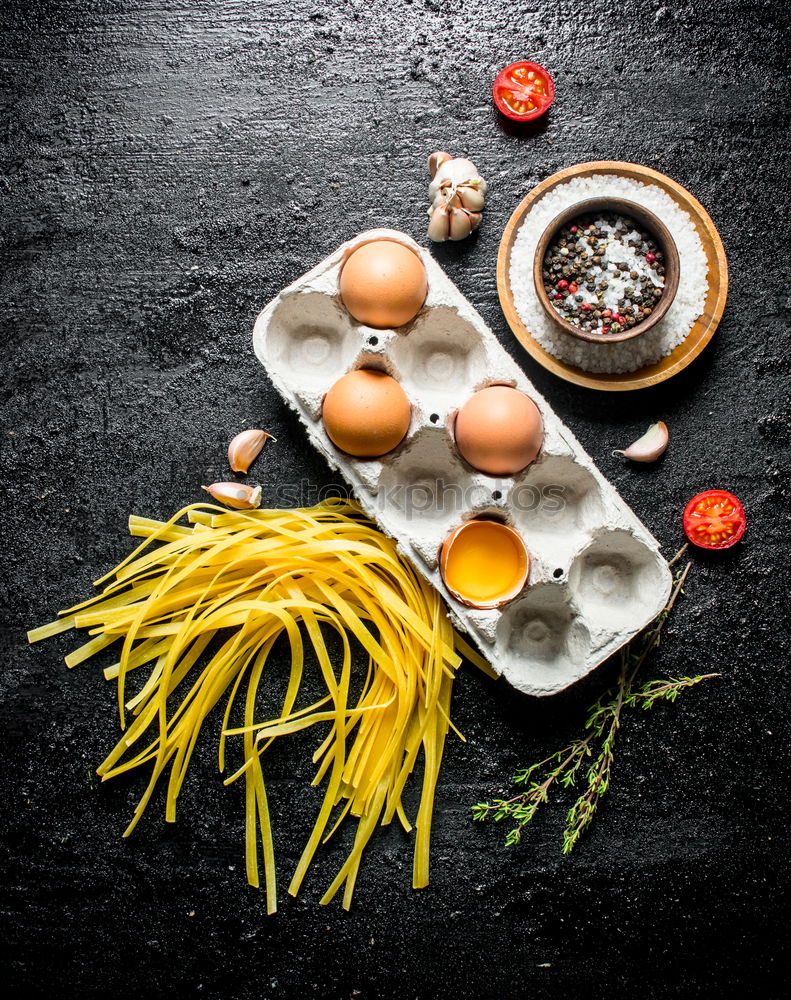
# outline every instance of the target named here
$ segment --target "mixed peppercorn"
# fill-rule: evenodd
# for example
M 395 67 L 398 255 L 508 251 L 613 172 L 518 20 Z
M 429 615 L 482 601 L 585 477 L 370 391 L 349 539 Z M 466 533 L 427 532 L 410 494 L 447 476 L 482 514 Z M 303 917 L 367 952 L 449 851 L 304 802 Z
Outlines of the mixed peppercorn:
M 658 303 L 664 287 L 664 256 L 651 235 L 639 229 L 631 218 L 615 215 L 581 217 L 562 228 L 548 248 L 544 258 L 542 272 L 544 287 L 551 303 L 561 318 L 583 330 L 604 335 L 630 329 L 648 318 Z

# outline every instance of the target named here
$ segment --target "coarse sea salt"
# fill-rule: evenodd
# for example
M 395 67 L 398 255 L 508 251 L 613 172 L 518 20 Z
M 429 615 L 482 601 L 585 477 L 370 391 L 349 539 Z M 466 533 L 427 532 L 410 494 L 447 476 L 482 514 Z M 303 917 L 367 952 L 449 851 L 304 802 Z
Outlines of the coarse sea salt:
M 534 339 L 553 356 L 580 369 L 596 373 L 627 373 L 657 362 L 682 343 L 703 311 L 708 290 L 708 264 L 699 235 L 690 216 L 661 188 L 618 176 L 606 174 L 573 179 L 553 189 L 532 206 L 520 225 L 511 253 L 509 280 L 517 312 Z M 673 237 L 679 256 L 679 285 L 674 301 L 663 318 L 649 331 L 630 340 L 613 343 L 594 343 L 581 341 L 569 334 L 547 316 L 538 299 L 533 281 L 533 264 L 537 243 L 547 226 L 561 212 L 590 198 L 609 196 L 621 198 L 642 206 L 661 218 Z

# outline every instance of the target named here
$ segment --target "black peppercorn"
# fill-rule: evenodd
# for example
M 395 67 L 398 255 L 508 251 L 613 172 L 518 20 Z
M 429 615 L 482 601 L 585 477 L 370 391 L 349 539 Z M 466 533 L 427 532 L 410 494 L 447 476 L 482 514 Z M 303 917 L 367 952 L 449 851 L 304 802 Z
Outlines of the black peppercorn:
M 630 218 L 608 215 L 578 217 L 573 223 L 576 233 L 571 233 L 571 224 L 561 231 L 545 255 L 542 272 L 545 289 L 559 315 L 583 329 L 602 332 L 603 326 L 609 325 L 609 331 L 616 333 L 634 326 L 650 315 L 662 293 L 662 289 L 654 287 L 644 270 L 650 266 L 655 275 L 663 275 L 662 255 L 654 251 L 657 243 Z M 612 308 L 612 314 L 622 319 L 621 324 L 602 315 L 606 305 L 602 294 L 613 285 L 607 280 L 613 275 L 630 283 L 623 289 L 617 308 Z M 616 252 L 619 245 L 643 255 L 635 260 L 630 252 L 630 264 L 606 259 L 612 246 Z M 585 291 L 588 301 L 583 294 L 564 293 L 564 297 L 557 298 L 557 283 L 561 276 L 571 285 Z M 653 254 L 650 262 L 644 259 L 646 254 Z M 566 294 L 573 297 L 567 303 Z

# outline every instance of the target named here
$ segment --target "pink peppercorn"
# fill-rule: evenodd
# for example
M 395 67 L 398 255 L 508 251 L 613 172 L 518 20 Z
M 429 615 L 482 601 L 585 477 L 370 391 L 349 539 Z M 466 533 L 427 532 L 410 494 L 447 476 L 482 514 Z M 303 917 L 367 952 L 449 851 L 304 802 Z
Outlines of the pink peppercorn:
M 571 294 L 575 294 L 578 290 L 578 286 L 577 284 L 573 282 L 569 284 L 568 289 Z
M 591 304 L 586 302 L 582 302 L 580 307 L 582 311 L 589 311 L 591 308 Z
M 648 263 L 652 263 L 656 260 L 655 254 L 651 253 L 647 253 L 645 258 Z
M 569 288 L 569 283 L 566 279 L 562 279 L 557 282 L 557 288 L 562 290 Z

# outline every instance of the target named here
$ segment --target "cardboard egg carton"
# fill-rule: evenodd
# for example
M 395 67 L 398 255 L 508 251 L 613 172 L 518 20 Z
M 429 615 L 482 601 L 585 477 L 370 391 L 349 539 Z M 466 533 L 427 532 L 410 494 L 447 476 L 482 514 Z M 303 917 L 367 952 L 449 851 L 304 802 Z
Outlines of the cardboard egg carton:
M 497 672 L 522 692 L 541 696 L 559 692 L 591 671 L 653 619 L 665 605 L 673 580 L 657 543 L 501 345 L 479 315 L 428 253 L 406 235 L 390 230 L 372 230 L 348 242 L 274 298 L 258 316 L 254 330 L 254 349 L 278 390 L 303 421 L 313 444 L 348 481 L 361 505 L 445 598 L 454 623 L 471 637 Z M 509 523 L 521 533 L 531 558 L 528 584 L 516 598 L 497 610 L 478 610 L 461 605 L 446 590 L 439 571 L 439 553 L 443 540 L 465 519 L 488 514 Z M 455 413 L 476 390 L 495 383 L 512 385 L 528 394 L 542 414 L 546 435 L 537 460 L 516 476 L 492 478 L 473 469 L 459 455 L 452 436 Z M 338 378 L 355 368 L 377 368 L 398 379 L 413 406 L 408 435 L 396 449 L 379 459 L 357 459 L 339 451 L 325 433 L 321 418 L 322 398 Z M 421 257 L 428 277 L 426 304 L 412 322 L 396 330 L 373 329 L 356 323 L 341 304 L 338 289 L 339 273 L 346 258 L 358 247 L 379 238 L 402 242 Z

